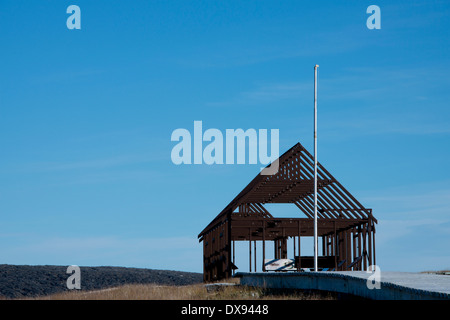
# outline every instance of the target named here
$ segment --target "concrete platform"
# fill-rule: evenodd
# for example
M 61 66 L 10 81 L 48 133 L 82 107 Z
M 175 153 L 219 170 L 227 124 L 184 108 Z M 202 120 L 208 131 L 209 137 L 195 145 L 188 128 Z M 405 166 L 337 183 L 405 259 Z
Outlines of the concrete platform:
M 419 273 L 397 272 L 385 272 L 381 271 L 377 282 L 376 283 L 372 273 L 361 271 L 345 271 L 335 272 L 324 271 L 320 272 L 286 272 L 236 273 L 235 277 L 239 277 L 242 285 L 246 285 L 260 287 L 276 289 L 291 289 L 318 290 L 348 294 L 374 300 L 450 300 L 450 275 L 443 275 Z

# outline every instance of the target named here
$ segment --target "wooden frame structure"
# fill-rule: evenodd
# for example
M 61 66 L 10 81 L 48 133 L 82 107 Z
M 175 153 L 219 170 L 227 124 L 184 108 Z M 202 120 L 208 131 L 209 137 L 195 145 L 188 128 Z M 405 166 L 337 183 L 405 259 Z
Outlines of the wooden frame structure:
M 301 237 L 313 236 L 314 205 L 313 200 L 314 195 L 313 168 L 314 158 L 299 142 L 278 158 L 279 168 L 275 175 L 257 175 L 207 226 L 198 236 L 199 242 L 203 242 L 203 273 L 205 282 L 218 280 L 231 277 L 237 267 L 235 263 L 235 241 L 249 241 L 249 268 L 252 272 L 252 241 L 254 245 L 254 258 L 256 271 L 256 241 L 262 241 L 262 262 L 266 257 L 265 241 L 274 241 L 274 259 L 287 259 L 287 240 L 293 238 L 296 271 L 311 267 L 311 257 L 305 257 L 300 254 Z M 368 266 L 375 264 L 375 225 L 377 221 L 372 214 L 372 210 L 363 206 L 318 162 L 318 235 L 322 240 L 322 252 L 319 258 L 319 269 L 342 270 L 366 270 Z M 263 205 L 267 203 L 293 203 L 306 217 L 304 218 L 274 218 Z M 266 271 L 263 262 L 261 270 Z M 297 243 L 298 256 L 295 249 Z

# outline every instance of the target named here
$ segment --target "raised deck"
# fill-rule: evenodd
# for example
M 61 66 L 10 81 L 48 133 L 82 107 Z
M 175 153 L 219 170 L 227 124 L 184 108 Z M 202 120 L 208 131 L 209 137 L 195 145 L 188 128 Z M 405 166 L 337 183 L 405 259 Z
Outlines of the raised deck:
M 367 282 L 374 284 L 371 277 L 372 273 L 361 271 L 338 271 L 336 272 L 277 272 L 247 273 L 239 272 L 234 276 L 240 278 L 240 284 L 245 285 L 275 289 L 287 289 L 318 290 L 345 294 L 376 300 L 450 300 L 450 275 L 444 275 L 420 273 L 396 272 L 380 272 L 379 283 L 379 289 L 374 288 L 370 289 Z

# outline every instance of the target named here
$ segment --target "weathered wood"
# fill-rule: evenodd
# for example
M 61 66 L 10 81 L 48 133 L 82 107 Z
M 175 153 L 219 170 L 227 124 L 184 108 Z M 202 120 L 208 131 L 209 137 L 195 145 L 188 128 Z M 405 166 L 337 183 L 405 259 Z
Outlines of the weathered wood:
M 287 258 L 287 240 L 293 238 L 293 255 L 298 257 L 298 265 L 303 266 L 301 251 L 301 237 L 314 236 L 314 204 L 313 157 L 303 146 L 297 144 L 279 157 L 279 171 L 271 176 L 257 175 L 198 235 L 199 242 L 203 242 L 203 265 L 204 281 L 212 281 L 232 276 L 236 267 L 235 241 L 249 241 L 249 270 L 257 271 L 257 241 L 262 241 L 262 270 L 265 271 L 264 261 L 266 257 L 266 240 L 274 242 L 274 258 Z M 332 260 L 334 269 L 351 270 L 367 269 L 367 264 L 375 264 L 375 225 L 377 221 L 372 214 L 372 210 L 364 207 L 318 162 L 318 191 L 317 195 L 318 215 L 317 227 L 319 235 L 322 239 L 322 255 Z M 275 218 L 265 207 L 265 203 L 290 203 L 298 208 L 307 218 Z

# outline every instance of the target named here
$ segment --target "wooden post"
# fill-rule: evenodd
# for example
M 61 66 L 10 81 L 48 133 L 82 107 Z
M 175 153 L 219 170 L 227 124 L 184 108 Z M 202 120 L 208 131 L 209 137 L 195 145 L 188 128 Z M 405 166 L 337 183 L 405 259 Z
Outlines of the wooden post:
M 338 261 L 337 263 L 338 251 L 338 245 L 337 234 L 336 225 L 336 221 L 334 221 L 334 247 L 335 265 L 335 271 L 339 271 L 337 269 Z
M 355 261 L 355 260 L 357 256 L 356 238 L 356 229 L 354 226 L 352 229 L 352 241 L 353 253 L 352 262 Z M 353 270 L 357 270 L 357 266 L 355 264 L 352 269 Z
M 347 261 L 347 266 L 351 264 L 353 262 L 352 245 L 352 230 L 350 229 L 346 232 L 348 232 L 348 248 L 347 246 L 348 251 L 348 255 L 349 259 Z
M 295 236 L 291 237 L 293 238 L 293 256 L 295 260 L 296 252 L 296 241 Z
M 251 255 L 252 257 L 251 242 L 251 228 L 249 228 L 249 272 L 252 272 L 252 262 Z
M 267 271 L 265 269 L 265 222 L 264 220 L 262 221 L 263 225 L 263 238 L 262 249 L 263 253 L 262 251 L 263 256 L 262 261 L 262 268 L 263 272 Z
M 256 240 L 254 240 L 254 269 L 256 273 L 257 271 L 257 257 L 256 244 Z
M 362 233 L 363 241 L 363 250 L 362 254 L 364 255 L 363 260 L 363 267 L 364 271 L 367 270 L 367 258 L 368 260 L 367 254 L 366 241 L 366 237 L 367 231 L 366 233 L 366 228 L 365 223 L 362 227 L 362 229 L 363 235 Z
M 362 258 L 362 254 L 361 241 L 361 225 L 359 225 L 358 228 L 358 256 Z M 358 270 L 362 270 L 362 263 L 361 261 L 358 265 Z
M 334 255 L 333 256 L 335 255 L 334 250 L 334 237 L 331 233 L 330 235 L 330 255 Z
M 274 242 L 274 257 L 275 259 L 279 259 L 279 250 L 278 239 L 275 239 Z
M 373 264 L 376 265 L 376 261 L 375 256 L 376 258 L 375 251 L 375 226 L 373 225 L 372 235 L 373 237 Z
M 326 236 L 322 236 L 322 256 L 325 256 L 326 254 Z
M 301 224 L 299 220 L 298 223 L 298 258 L 298 269 L 302 268 L 301 267 Z
M 373 263 L 372 262 L 372 226 L 371 228 L 372 222 L 371 218 L 369 218 L 368 225 L 368 238 L 369 256 L 369 265 L 370 267 Z

